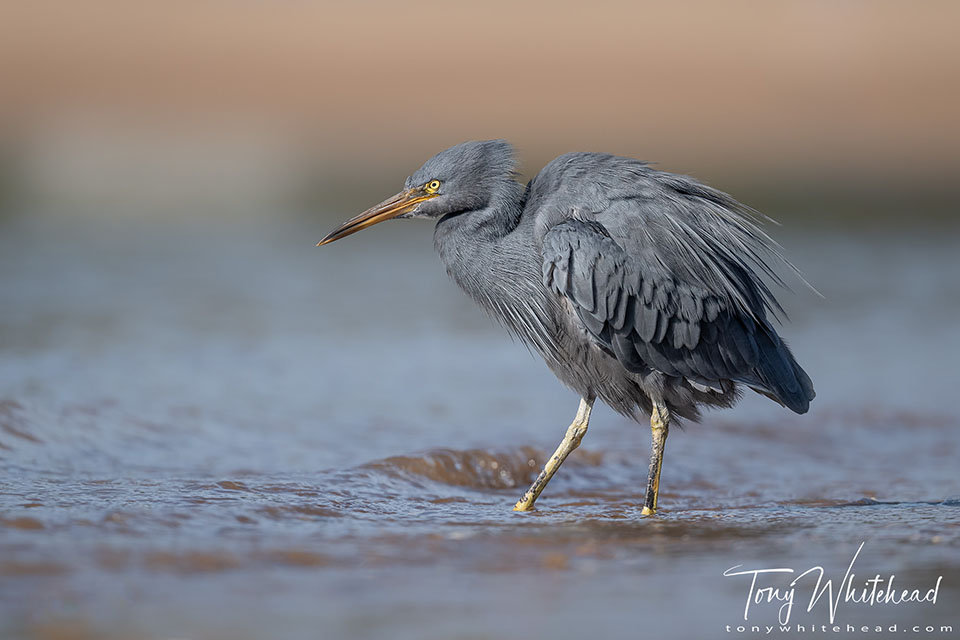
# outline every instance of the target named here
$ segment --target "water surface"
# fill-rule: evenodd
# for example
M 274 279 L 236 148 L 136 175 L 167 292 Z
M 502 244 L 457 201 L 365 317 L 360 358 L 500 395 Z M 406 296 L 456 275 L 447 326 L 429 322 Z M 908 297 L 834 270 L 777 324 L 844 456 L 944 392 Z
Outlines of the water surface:
M 726 637 L 725 625 L 742 624 L 748 581 L 721 575 L 731 566 L 825 568 L 838 583 L 861 543 L 857 572 L 895 576 L 903 587 L 929 588 L 943 575 L 938 604 L 839 608 L 838 623 L 955 625 L 960 595 L 960 498 L 956 318 L 960 316 L 960 271 L 952 238 L 944 235 L 777 230 L 778 237 L 825 299 L 801 289 L 783 296 L 792 321 L 783 331 L 818 387 L 811 413 L 798 417 L 757 396 L 669 436 L 659 517 L 641 518 L 649 430 L 598 408 L 583 446 L 564 466 L 531 514 L 509 510 L 576 411 L 577 398 L 453 287 L 433 253 L 427 225 L 401 222 L 319 250 L 312 246 L 327 228 L 280 216 L 275 223 L 158 225 L 20 219 L 4 223 L 0 239 L 0 634 L 5 637 L 178 638 L 345 637 L 435 638 Z M 809 614 L 796 605 L 793 623 L 826 622 L 826 605 Z M 772 624 L 777 607 L 756 605 L 748 624 Z

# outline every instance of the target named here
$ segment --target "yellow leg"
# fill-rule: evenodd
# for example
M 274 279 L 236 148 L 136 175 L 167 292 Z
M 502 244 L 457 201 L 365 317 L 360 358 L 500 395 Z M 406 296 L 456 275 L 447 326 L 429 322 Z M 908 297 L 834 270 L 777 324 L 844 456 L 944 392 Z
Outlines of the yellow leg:
M 665 444 L 669 428 L 669 412 L 665 406 L 655 403 L 651 417 L 652 445 L 647 487 L 644 506 L 642 512 L 643 516 L 656 514 L 661 470 Z
M 573 422 L 569 427 L 564 438 L 537 478 L 528 490 L 523 494 L 514 507 L 514 511 L 528 511 L 533 509 L 535 502 L 544 488 L 570 453 L 578 447 L 583 437 L 587 433 L 589 419 L 594 399 L 581 399 L 577 415 Z

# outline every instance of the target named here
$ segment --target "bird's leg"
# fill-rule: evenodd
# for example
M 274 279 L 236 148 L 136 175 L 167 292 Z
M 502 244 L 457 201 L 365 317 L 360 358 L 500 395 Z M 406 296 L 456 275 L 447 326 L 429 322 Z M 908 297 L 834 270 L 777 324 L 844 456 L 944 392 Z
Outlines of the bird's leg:
M 659 483 L 665 444 L 669 428 L 669 411 L 664 405 L 654 402 L 651 418 L 652 443 L 649 472 L 644 505 L 642 515 L 652 515 L 656 513 L 659 488 Z
M 556 450 L 530 488 L 523 494 L 514 507 L 514 511 L 527 511 L 532 510 L 535 502 L 542 491 L 570 453 L 578 447 L 588 428 L 588 424 L 594 398 L 590 397 L 589 399 L 581 399 L 577 414 L 573 422 L 568 428 L 565 436 Z

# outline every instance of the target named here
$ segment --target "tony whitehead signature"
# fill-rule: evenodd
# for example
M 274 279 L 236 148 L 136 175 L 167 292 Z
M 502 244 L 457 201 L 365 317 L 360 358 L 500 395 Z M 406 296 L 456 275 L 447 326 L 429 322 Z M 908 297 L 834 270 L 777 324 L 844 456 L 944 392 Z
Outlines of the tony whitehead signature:
M 789 623 L 795 600 L 797 585 L 806 586 L 811 583 L 813 587 L 806 609 L 808 613 L 826 596 L 830 622 L 833 624 L 840 602 L 850 602 L 872 606 L 878 604 L 896 605 L 911 602 L 936 604 L 942 576 L 938 577 L 935 585 L 928 590 L 914 589 L 897 590 L 894 586 L 895 574 L 883 579 L 880 574 L 862 581 L 863 587 L 855 585 L 854 565 L 865 543 L 862 542 L 850 562 L 841 582 L 835 588 L 833 578 L 826 579 L 823 566 L 812 567 L 800 573 L 791 568 L 742 569 L 743 565 L 737 565 L 724 571 L 724 577 L 748 576 L 751 580 L 744 610 L 744 621 L 749 619 L 751 604 L 780 603 L 778 618 L 781 624 Z M 786 586 L 767 586 L 777 574 L 797 574 Z

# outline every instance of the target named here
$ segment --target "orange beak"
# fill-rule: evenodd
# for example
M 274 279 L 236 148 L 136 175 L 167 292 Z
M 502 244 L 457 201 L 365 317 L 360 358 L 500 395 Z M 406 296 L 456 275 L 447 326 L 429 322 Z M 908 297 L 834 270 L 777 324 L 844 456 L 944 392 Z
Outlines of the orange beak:
M 414 188 L 401 192 L 345 222 L 325 236 L 316 246 L 321 246 L 335 241 L 368 227 L 411 211 L 419 204 L 439 195 L 435 193 L 429 193 L 420 188 Z

